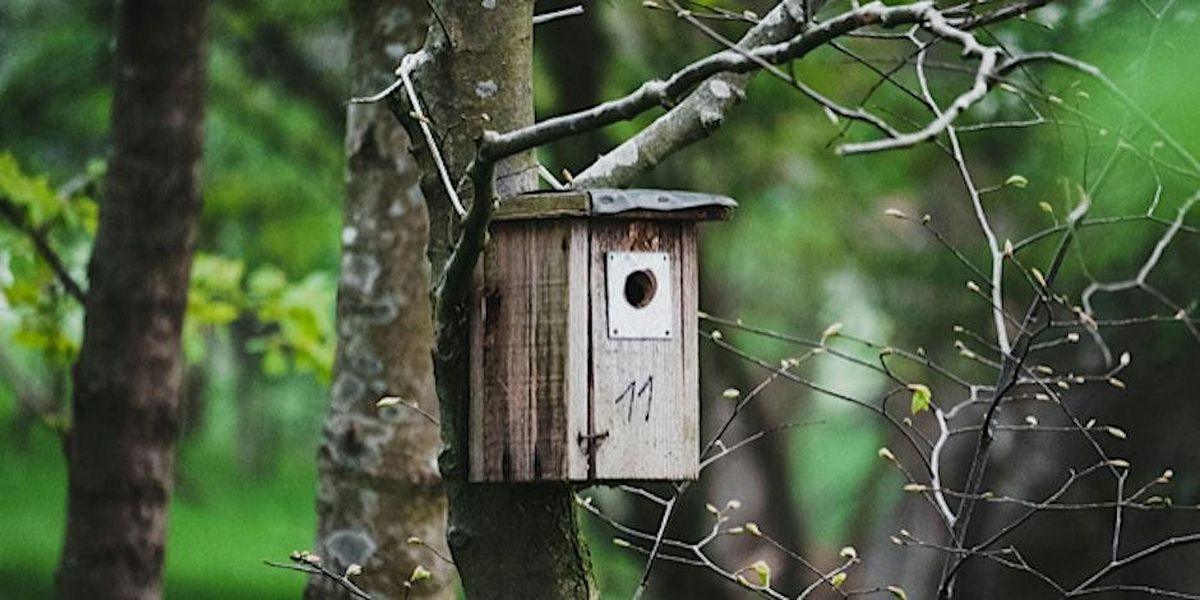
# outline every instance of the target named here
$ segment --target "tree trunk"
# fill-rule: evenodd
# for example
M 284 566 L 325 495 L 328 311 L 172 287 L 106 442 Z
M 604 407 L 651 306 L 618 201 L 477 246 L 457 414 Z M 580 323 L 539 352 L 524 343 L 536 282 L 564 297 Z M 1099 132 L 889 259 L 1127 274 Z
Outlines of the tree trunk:
M 576 518 L 572 492 L 568 484 L 471 484 L 467 482 L 466 429 L 469 392 L 468 305 L 439 308 L 457 316 L 439 323 L 434 361 L 444 446 L 440 462 L 448 500 L 448 541 L 468 597 L 473 600 L 492 598 L 590 598 L 596 595 L 588 554 Z M 532 0 L 467 2 L 447 0 L 435 3 L 441 19 L 431 27 L 425 50 L 431 59 L 416 74 L 417 84 L 453 178 L 467 172 L 482 128 L 506 131 L 533 123 L 532 86 Z M 422 166 L 422 188 L 428 201 L 431 226 L 430 259 L 434 269 L 441 270 L 455 239 L 455 216 L 425 147 L 417 154 Z M 536 175 L 531 152 L 499 162 L 496 171 L 497 193 L 504 196 L 536 188 Z
M 281 453 L 283 428 L 276 416 L 266 389 L 270 384 L 263 381 L 258 365 L 258 358 L 249 348 L 255 335 L 263 329 L 261 323 L 251 315 L 245 313 L 231 323 L 229 329 L 233 359 L 239 367 L 233 372 L 234 416 L 234 462 L 240 475 L 259 480 L 268 479 L 276 474 Z
M 116 81 L 112 113 L 113 149 L 91 262 L 82 349 L 74 370 L 73 425 L 66 442 L 69 479 L 66 539 L 57 583 L 59 598 L 144 599 L 159 598 L 178 419 L 178 400 L 184 363 L 180 343 L 196 225 L 201 205 L 199 185 L 205 81 L 204 45 L 207 2 L 128 0 L 118 3 Z
M 366 591 L 383 598 L 453 598 L 453 568 L 423 546 L 406 542 L 412 536 L 444 551 L 445 503 L 435 460 L 440 446 L 438 426 L 425 416 L 437 414 L 431 355 L 433 336 L 429 298 L 430 273 L 425 251 L 428 235 L 428 216 L 418 185 L 418 170 L 408 152 L 408 137 L 383 105 L 351 104 L 347 113 L 347 190 L 344 213 L 342 272 L 338 290 L 338 347 L 330 407 L 319 452 L 318 542 L 316 552 L 340 570 L 351 564 L 361 564 L 364 572 L 354 580 Z M 418 48 L 425 35 L 427 7 L 422 0 L 350 0 L 352 43 L 350 61 L 353 95 L 370 95 L 392 82 L 399 55 Z M 306 598 L 344 598 L 346 593 L 328 579 L 312 578 L 306 591 Z M 435 576 L 414 587 L 410 597 L 402 587 L 416 564 L 431 570 Z M 403 404 L 379 408 L 375 402 L 386 396 L 398 396 Z

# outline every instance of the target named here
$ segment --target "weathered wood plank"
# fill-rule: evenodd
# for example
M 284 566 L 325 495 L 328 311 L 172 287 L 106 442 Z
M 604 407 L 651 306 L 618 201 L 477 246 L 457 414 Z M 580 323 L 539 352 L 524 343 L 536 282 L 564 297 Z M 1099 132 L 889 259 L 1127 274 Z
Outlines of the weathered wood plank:
M 533 432 L 537 420 L 532 408 L 536 385 L 533 363 L 536 359 L 533 335 L 538 286 L 531 272 L 533 265 L 529 258 L 532 248 L 533 228 L 515 227 L 503 237 L 512 238 L 507 250 L 496 252 L 496 263 L 505 276 L 500 282 L 500 310 L 488 312 L 498 316 L 495 327 L 484 327 L 490 337 L 485 346 L 485 390 L 489 399 L 500 399 L 507 430 L 494 431 L 488 444 L 488 452 L 500 455 L 501 469 L 506 479 L 519 480 L 529 479 L 532 474 Z
M 537 219 L 555 219 L 574 216 L 587 216 L 590 212 L 590 202 L 588 194 L 582 191 L 527 193 L 503 200 L 499 203 L 493 215 L 493 221 Z
M 676 222 L 604 220 L 591 220 L 592 357 L 592 388 L 593 434 L 605 436 L 596 446 L 592 478 L 601 480 L 682 479 L 694 478 L 697 452 L 695 415 L 698 391 L 684 363 L 685 348 L 693 343 L 695 325 L 683 326 L 684 289 L 695 286 L 695 265 L 683 259 L 685 245 L 694 245 L 694 241 L 684 242 L 693 225 Z M 617 339 L 609 336 L 608 302 L 626 301 L 622 298 L 606 299 L 606 253 L 613 251 L 667 252 L 670 259 L 670 296 L 660 296 L 651 301 L 672 303 L 669 339 Z M 694 307 L 694 296 L 687 305 Z
M 685 479 L 696 479 L 699 475 L 700 431 L 699 370 L 698 358 L 699 334 L 698 319 L 699 301 L 697 223 L 682 224 L 681 249 L 681 282 L 680 289 L 682 352 L 683 373 L 682 378 L 685 392 L 682 396 L 683 400 L 676 408 L 683 425 L 681 454 L 683 458 L 680 472 Z
M 567 401 L 569 408 L 569 420 L 566 427 L 568 451 L 568 466 L 569 478 L 573 480 L 586 480 L 589 475 L 589 457 L 586 444 L 587 436 L 591 435 L 590 382 L 590 348 L 591 322 L 589 297 L 590 293 L 590 227 L 585 220 L 572 220 L 569 256 L 569 292 L 567 367 Z
M 586 323 L 586 300 L 572 290 L 571 263 L 585 260 L 586 247 L 574 238 L 579 233 L 587 234 L 584 226 L 564 220 L 493 224 L 491 245 L 483 260 L 483 278 L 473 328 L 473 387 L 471 411 L 471 479 L 477 481 L 512 481 L 565 480 L 571 476 L 573 463 L 578 463 L 575 435 L 571 396 L 579 397 L 574 403 L 586 406 L 586 392 L 571 384 L 571 378 L 586 377 L 586 345 L 583 358 L 571 346 L 571 335 L 580 335 L 578 322 Z

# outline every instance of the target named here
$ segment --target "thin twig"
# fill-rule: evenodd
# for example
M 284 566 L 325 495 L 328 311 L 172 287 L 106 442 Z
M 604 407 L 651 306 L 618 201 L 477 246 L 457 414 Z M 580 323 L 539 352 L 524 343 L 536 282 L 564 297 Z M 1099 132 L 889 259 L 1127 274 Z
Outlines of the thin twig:
M 539 25 L 544 24 L 562 18 L 584 14 L 585 10 L 583 4 L 545 13 L 539 14 L 533 16 L 533 25 Z
M 53 249 L 45 232 L 34 226 L 25 212 L 13 202 L 10 198 L 0 195 L 0 216 L 6 220 L 19 232 L 31 241 L 37 254 L 43 259 L 68 294 L 81 305 L 86 304 L 86 293 L 83 288 L 70 273 L 61 258 Z

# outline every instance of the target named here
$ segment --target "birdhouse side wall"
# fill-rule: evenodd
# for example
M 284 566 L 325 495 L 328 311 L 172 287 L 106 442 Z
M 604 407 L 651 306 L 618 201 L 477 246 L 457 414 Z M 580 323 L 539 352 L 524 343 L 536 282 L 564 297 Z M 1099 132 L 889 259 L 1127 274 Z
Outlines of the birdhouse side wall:
M 470 472 L 472 481 L 523 481 L 587 479 L 589 463 L 577 436 L 588 429 L 588 224 L 581 219 L 493 222 L 490 242 L 481 264 L 472 324 L 472 376 L 469 435 Z

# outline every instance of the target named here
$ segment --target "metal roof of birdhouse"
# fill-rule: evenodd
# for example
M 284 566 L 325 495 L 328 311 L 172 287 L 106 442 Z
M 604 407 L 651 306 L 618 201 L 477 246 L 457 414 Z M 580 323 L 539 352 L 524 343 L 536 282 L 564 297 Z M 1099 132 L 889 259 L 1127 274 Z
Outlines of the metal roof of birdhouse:
M 727 219 L 737 202 L 726 196 L 683 191 L 644 189 L 590 189 L 530 192 L 502 200 L 493 216 L 494 220 L 525 220 L 575 217 L 600 218 L 686 220 L 716 220 Z

